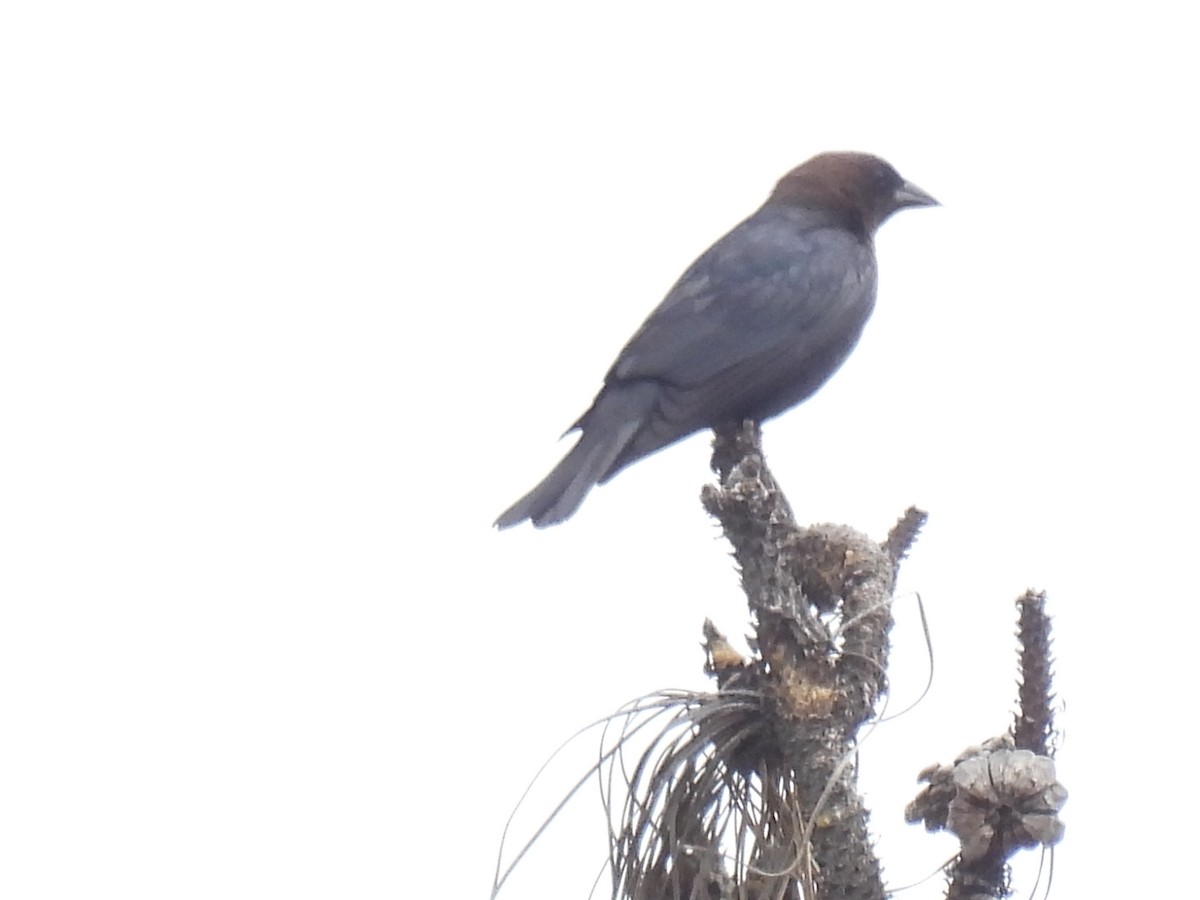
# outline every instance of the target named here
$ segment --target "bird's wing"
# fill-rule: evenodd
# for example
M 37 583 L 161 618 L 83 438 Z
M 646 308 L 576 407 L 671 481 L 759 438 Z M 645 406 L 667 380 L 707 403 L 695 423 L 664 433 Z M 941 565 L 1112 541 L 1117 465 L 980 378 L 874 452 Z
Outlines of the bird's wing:
M 608 381 L 652 379 L 683 388 L 696 387 L 747 360 L 768 356 L 786 348 L 791 359 L 804 357 L 806 341 L 818 353 L 829 329 L 847 314 L 868 315 L 874 298 L 874 263 L 871 248 L 844 230 L 828 227 L 806 227 L 794 218 L 760 211 L 713 245 L 685 273 L 625 347 L 609 372 Z

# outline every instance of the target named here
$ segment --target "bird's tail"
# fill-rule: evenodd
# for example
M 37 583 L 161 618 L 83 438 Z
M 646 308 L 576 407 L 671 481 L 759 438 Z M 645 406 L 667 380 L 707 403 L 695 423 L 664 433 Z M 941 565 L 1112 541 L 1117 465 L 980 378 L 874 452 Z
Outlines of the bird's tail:
M 559 464 L 533 489 L 499 516 L 494 525 L 501 529 L 509 528 L 529 518 L 536 527 L 544 527 L 562 522 L 575 512 L 593 486 L 606 476 L 613 464 L 642 428 L 654 406 L 656 392 L 650 384 L 643 384 L 606 388 L 577 426 L 583 431 L 578 441 Z

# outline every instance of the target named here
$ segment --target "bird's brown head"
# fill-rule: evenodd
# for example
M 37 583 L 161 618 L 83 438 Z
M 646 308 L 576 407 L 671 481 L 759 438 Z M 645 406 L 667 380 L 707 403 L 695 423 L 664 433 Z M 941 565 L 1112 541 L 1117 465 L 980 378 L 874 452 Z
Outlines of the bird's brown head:
M 780 180 L 767 203 L 801 207 L 827 213 L 832 220 L 868 238 L 891 215 L 902 208 L 939 205 L 933 197 L 901 177 L 893 167 L 885 161 L 869 154 L 850 152 L 830 152 L 815 156 L 791 171 Z

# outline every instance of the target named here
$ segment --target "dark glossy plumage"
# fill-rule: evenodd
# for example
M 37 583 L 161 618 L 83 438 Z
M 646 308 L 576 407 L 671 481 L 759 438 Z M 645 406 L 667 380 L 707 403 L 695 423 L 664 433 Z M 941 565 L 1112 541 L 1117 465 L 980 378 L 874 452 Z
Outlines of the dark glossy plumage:
M 898 209 L 936 204 L 932 197 L 902 179 L 887 162 L 863 153 L 830 153 L 814 157 L 785 176 L 762 207 L 715 244 L 693 263 L 619 354 L 591 408 L 573 426 L 582 436 L 560 464 L 538 485 L 497 519 L 502 529 L 530 518 L 537 527 L 557 523 L 572 515 L 594 484 L 604 483 L 629 464 L 702 428 L 771 418 L 810 396 L 840 367 L 856 343 L 874 306 L 876 277 L 873 236 L 879 225 Z

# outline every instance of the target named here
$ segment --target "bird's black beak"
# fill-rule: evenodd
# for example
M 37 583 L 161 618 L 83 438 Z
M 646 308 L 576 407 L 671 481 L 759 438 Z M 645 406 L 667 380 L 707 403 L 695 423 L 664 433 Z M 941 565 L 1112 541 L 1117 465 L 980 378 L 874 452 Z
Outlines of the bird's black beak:
M 934 206 L 941 205 L 935 198 L 910 182 L 905 181 L 895 192 L 894 201 L 897 209 L 911 207 Z

